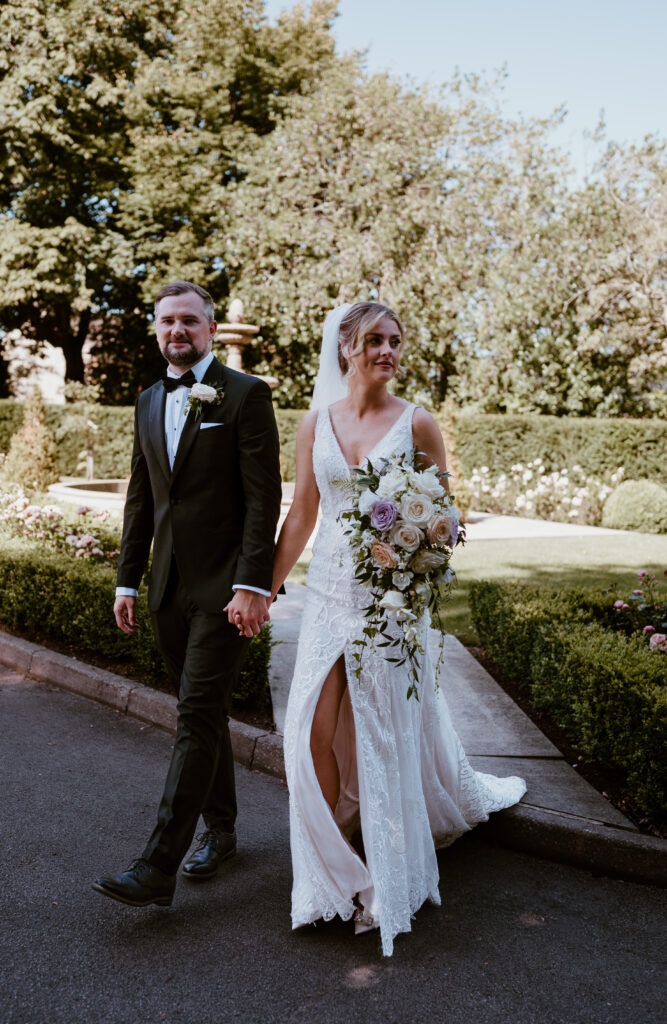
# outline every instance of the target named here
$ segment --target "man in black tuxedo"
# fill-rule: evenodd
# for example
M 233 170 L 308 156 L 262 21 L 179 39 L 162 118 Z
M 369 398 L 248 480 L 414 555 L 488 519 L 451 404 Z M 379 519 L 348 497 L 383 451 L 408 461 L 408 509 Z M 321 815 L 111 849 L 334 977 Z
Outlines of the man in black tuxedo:
M 165 377 L 138 396 L 131 473 L 126 500 L 114 612 L 118 626 L 129 635 L 136 631 L 135 598 L 154 543 L 148 598 L 156 640 L 179 698 L 177 736 L 155 828 L 141 857 L 121 874 L 96 880 L 94 889 L 129 905 L 171 905 L 178 868 L 191 843 L 200 812 L 206 827 L 198 847 L 182 868 L 191 879 L 211 878 L 223 860 L 234 854 L 236 805 L 233 760 L 227 717 L 231 695 L 249 641 L 268 620 L 274 540 L 281 499 L 278 438 L 269 387 L 261 380 L 226 368 L 210 353 L 216 326 L 211 298 L 205 290 L 186 281 L 164 287 L 155 302 L 157 343 L 168 364 Z

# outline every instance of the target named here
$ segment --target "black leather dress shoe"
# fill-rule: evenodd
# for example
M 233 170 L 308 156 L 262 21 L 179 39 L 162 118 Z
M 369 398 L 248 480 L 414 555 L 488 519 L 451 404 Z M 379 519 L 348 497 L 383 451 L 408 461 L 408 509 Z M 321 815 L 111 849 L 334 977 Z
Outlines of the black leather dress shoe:
M 152 904 L 167 906 L 171 905 L 177 878 L 165 874 L 159 869 L 151 865 L 141 857 L 132 863 L 126 871 L 112 877 L 102 877 L 92 884 L 93 889 L 113 899 L 132 906 L 142 907 Z
M 197 837 L 200 844 L 188 859 L 182 866 L 182 872 L 186 877 L 196 880 L 202 880 L 214 877 L 222 862 L 234 856 L 236 849 L 236 832 L 229 833 L 213 829 L 208 829 Z

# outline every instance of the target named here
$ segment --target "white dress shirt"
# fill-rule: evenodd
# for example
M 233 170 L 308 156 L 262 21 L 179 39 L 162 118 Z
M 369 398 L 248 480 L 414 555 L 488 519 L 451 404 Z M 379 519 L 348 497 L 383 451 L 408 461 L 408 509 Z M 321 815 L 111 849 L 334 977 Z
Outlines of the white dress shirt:
M 179 387 L 166 394 L 165 409 L 165 439 L 170 468 L 173 468 L 176 455 L 186 419 L 186 407 L 191 388 L 186 387 Z M 205 374 L 214 358 L 214 353 L 210 352 L 191 367 L 197 382 L 201 383 Z M 270 592 L 262 589 L 246 585 L 241 586 L 234 584 L 232 590 L 241 589 L 251 591 L 270 598 Z M 137 590 L 132 588 L 116 587 L 116 596 L 137 596 Z M 170 365 L 167 369 L 167 376 L 177 379 L 180 375 L 174 372 Z

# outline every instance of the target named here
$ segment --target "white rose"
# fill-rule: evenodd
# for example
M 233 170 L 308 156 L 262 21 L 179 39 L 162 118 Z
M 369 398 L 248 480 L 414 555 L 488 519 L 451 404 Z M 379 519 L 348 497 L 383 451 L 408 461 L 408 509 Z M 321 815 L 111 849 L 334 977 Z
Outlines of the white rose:
M 392 575 L 392 583 L 398 590 L 402 591 L 408 587 L 413 578 L 413 574 L 409 572 L 394 571 Z
M 388 473 L 380 477 L 377 492 L 377 498 L 394 498 L 397 494 L 405 489 L 407 485 L 406 474 L 396 466 Z
M 422 541 L 424 536 L 423 531 L 410 523 L 400 522 L 394 526 L 390 536 L 390 542 L 395 545 L 407 551 L 412 552 L 416 551 Z
M 378 500 L 378 496 L 367 487 L 360 495 L 358 503 L 358 508 L 361 515 L 370 515 L 374 507 Z
M 386 611 L 388 617 L 399 623 L 406 621 L 414 620 L 417 617 L 408 609 L 406 596 L 398 591 L 387 591 L 378 604 Z
M 421 472 L 412 471 L 409 475 L 409 483 L 412 490 L 418 493 L 426 495 L 432 499 L 438 498 L 444 494 L 444 489 L 440 483 L 437 475 L 439 471 L 435 465 Z
M 400 506 L 400 511 L 403 519 L 417 527 L 424 526 L 432 517 L 435 511 L 432 501 L 427 495 L 417 493 L 409 490 L 402 498 Z
M 411 563 L 411 567 L 415 572 L 422 573 L 426 573 L 435 569 L 439 568 L 446 559 L 445 555 L 438 552 L 428 551 L 423 551 L 416 554 Z
M 205 384 L 196 382 L 192 387 L 190 393 L 190 398 L 199 400 L 203 402 L 211 402 L 216 398 L 217 392 L 215 388 Z

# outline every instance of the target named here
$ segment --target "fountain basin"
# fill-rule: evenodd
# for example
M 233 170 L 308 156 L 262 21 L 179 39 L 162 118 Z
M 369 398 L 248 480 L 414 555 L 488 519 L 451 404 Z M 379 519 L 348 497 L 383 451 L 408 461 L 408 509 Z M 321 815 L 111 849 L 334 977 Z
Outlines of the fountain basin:
M 65 479 L 49 486 L 48 491 L 54 501 L 65 503 L 78 507 L 86 506 L 96 511 L 107 511 L 111 514 L 122 517 L 128 483 L 128 479 L 95 479 L 91 480 L 73 479 Z

